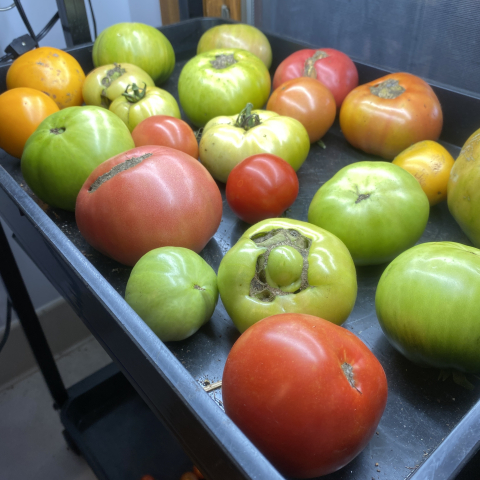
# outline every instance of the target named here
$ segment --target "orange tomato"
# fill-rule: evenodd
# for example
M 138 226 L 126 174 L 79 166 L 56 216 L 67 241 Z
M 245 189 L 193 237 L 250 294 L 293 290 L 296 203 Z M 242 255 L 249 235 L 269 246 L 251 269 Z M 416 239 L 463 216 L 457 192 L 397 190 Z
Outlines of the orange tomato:
M 41 47 L 25 53 L 16 59 L 8 69 L 6 79 L 7 89 L 19 87 L 29 87 L 42 91 L 52 98 L 60 109 L 71 106 L 81 106 L 83 102 L 82 88 L 85 77 L 82 67 L 73 56 L 62 50 L 51 47 Z
M 8 90 L 0 95 L 0 147 L 14 157 L 20 158 L 27 140 L 41 122 L 49 115 L 60 109 L 54 101 L 41 91 L 30 88 L 21 87 Z
M 309 77 L 298 77 L 284 83 L 275 89 L 268 101 L 266 108 L 279 114 L 280 115 L 294 118 L 300 122 L 306 129 L 309 135 L 310 143 L 314 143 L 324 136 L 334 122 L 336 114 L 336 104 L 333 95 L 328 88 L 317 80 Z
M 444 147 L 435 141 L 425 140 L 414 144 L 396 156 L 392 163 L 397 165 L 410 172 L 417 179 L 428 198 L 431 207 L 447 198 L 447 186 L 451 170 L 454 164 L 454 159 Z

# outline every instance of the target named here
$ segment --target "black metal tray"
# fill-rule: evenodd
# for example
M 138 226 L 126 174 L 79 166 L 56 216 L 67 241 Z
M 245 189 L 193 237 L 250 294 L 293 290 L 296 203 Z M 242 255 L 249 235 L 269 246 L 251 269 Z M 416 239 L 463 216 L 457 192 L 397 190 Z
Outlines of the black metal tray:
M 163 344 L 143 323 L 122 298 L 130 269 L 100 255 L 83 240 L 76 227 L 73 214 L 45 207 L 27 188 L 20 173 L 19 161 L 0 151 L 0 214 L 14 232 L 18 241 L 51 282 L 73 307 L 153 412 L 175 436 L 194 463 L 198 465 L 210 480 L 263 479 L 284 479 L 265 459 L 225 415 L 221 407 L 221 392 L 204 393 L 202 383 L 220 380 L 226 357 L 238 334 L 220 302 L 210 322 L 192 337 L 182 342 Z M 475 378 L 470 379 L 475 385 L 473 392 L 460 387 L 449 379 L 440 382 L 437 370 L 419 368 L 406 360 L 392 348 L 382 333 L 375 316 L 374 299 L 376 285 L 385 266 L 357 268 L 359 289 L 355 308 L 344 326 L 354 332 L 370 347 L 385 369 L 389 384 L 389 400 L 377 433 L 363 452 L 342 470 L 323 478 L 340 479 L 452 479 L 478 448 L 480 425 L 480 382 Z M 335 124 L 324 138 L 326 149 L 313 145 L 307 160 L 299 171 L 300 193 L 288 216 L 306 221 L 309 202 L 319 186 L 346 164 L 366 159 L 366 155 L 348 145 Z M 455 158 L 467 137 L 476 130 L 480 100 L 433 84 L 442 105 L 445 119 L 442 142 Z M 177 55 L 177 65 L 171 77 L 163 86 L 178 98 L 176 89 L 179 73 L 186 60 L 195 54 L 197 42 L 204 31 L 222 21 L 218 19 L 194 19 L 159 29 L 171 40 Z M 236 218 L 224 201 L 224 216 L 217 232 L 201 255 L 216 269 L 223 255 L 248 226 Z M 420 242 L 447 240 L 470 244 L 449 213 L 445 202 L 432 208 L 428 225 Z M 295 50 L 311 46 L 269 34 L 274 54 L 272 72 L 282 59 Z M 69 50 L 80 62 L 87 73 L 91 68 L 91 44 Z M 389 73 L 357 62 L 361 84 Z M 0 92 L 4 87 L 7 66 L 0 66 Z

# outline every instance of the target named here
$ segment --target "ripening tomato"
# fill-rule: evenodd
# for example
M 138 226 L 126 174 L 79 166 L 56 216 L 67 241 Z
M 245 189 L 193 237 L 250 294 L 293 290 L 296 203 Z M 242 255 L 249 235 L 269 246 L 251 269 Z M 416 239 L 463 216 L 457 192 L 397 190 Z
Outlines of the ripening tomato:
M 365 152 L 391 160 L 401 152 L 413 144 L 423 140 L 432 140 L 436 141 L 439 137 L 443 126 L 443 116 L 440 103 L 432 88 L 423 79 L 408 73 L 401 72 L 390 74 L 360 86 L 351 91 L 345 99 L 340 110 L 339 118 L 341 130 L 349 143 Z
M 227 358 L 222 379 L 222 396 L 226 413 L 274 466 L 290 478 L 311 478 L 334 472 L 347 464 L 361 452 L 374 434 L 386 406 L 387 394 L 387 381 L 383 368 L 375 356 L 361 340 L 348 330 L 323 319 L 310 315 L 285 313 L 268 317 L 248 328 L 234 344 Z
M 60 109 L 72 106 L 81 106 L 83 102 L 82 88 L 85 77 L 84 71 L 76 59 L 66 51 L 51 47 L 40 47 L 23 54 L 15 60 L 8 69 L 6 79 L 7 89 L 19 87 L 29 87 L 42 91 L 52 98 Z
M 328 88 L 318 81 L 312 78 L 306 77 L 298 77 L 284 83 L 274 90 L 267 104 L 266 109 L 276 112 L 280 115 L 295 118 L 305 127 L 309 135 L 310 143 L 314 143 L 323 137 L 333 124 L 336 116 L 336 104 L 333 95 Z
M 251 225 L 267 218 L 279 217 L 285 210 L 291 206 L 297 197 L 299 189 L 299 182 L 295 170 L 281 158 L 275 155 L 265 153 L 250 156 L 234 167 L 229 176 L 226 185 L 226 199 L 233 212 L 240 218 Z
M 198 143 L 195 134 L 190 126 L 182 120 L 168 115 L 153 115 L 140 122 L 132 131 L 132 137 L 136 147 L 148 145 L 157 145 L 170 147 L 184 152 L 198 159 Z
M 44 119 L 51 114 L 59 110 L 58 106 L 52 99 L 41 91 L 25 87 L 21 87 L 8 90 L 0 95 L 0 148 L 2 148 L 11 155 L 17 158 L 21 157 L 26 142 L 30 136 Z
M 282 61 L 275 72 L 273 79 L 273 89 L 277 88 L 283 83 L 294 78 L 304 76 L 317 79 L 331 91 L 335 99 L 337 108 L 339 108 L 347 94 L 358 85 L 358 74 L 356 66 L 349 56 L 342 52 L 331 48 L 316 49 L 302 49 L 292 54 Z
M 428 140 L 416 143 L 396 156 L 392 163 L 397 165 L 411 173 L 417 179 L 428 198 L 430 206 L 436 205 L 447 198 L 447 187 L 451 171 L 455 161 L 449 152 L 440 144 L 434 141 Z

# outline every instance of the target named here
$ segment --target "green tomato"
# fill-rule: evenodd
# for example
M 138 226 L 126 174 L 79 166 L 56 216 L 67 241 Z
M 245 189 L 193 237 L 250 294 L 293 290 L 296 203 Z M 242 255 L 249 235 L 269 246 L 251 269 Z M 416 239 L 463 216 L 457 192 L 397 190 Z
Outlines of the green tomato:
M 311 202 L 308 213 L 308 221 L 331 232 L 340 238 L 347 245 L 356 265 L 372 265 L 388 262 L 405 250 L 413 246 L 419 239 L 423 233 L 429 217 L 429 201 L 416 178 L 404 169 L 388 162 L 380 161 L 364 161 L 351 164 L 341 169 L 317 191 Z
M 447 188 L 447 197 L 448 207 L 450 212 L 475 247 L 480 248 L 480 140 L 480 128 L 468 138 L 452 168 Z
M 170 42 L 157 28 L 141 23 L 125 22 L 112 25 L 103 30 L 94 42 L 92 54 L 93 63 L 95 67 L 115 63 L 128 63 L 136 65 L 148 73 L 157 85 L 162 83 L 169 78 L 175 66 L 175 53 Z
M 207 30 L 201 37 L 197 46 L 197 54 L 220 48 L 238 48 L 249 51 L 261 59 L 267 68 L 270 68 L 272 61 L 272 52 L 270 43 L 266 36 L 256 27 L 246 24 L 236 23 L 234 24 L 224 24 L 215 26 Z
M 94 105 L 109 108 L 112 101 L 123 94 L 129 85 L 133 84 L 142 85 L 149 87 L 155 86 L 153 79 L 144 71 L 140 68 L 134 65 L 126 63 L 119 64 L 115 63 L 102 66 L 95 69 L 90 72 L 85 79 L 82 90 L 83 98 L 86 105 Z
M 185 113 L 192 123 L 198 126 L 203 126 L 210 120 L 221 115 L 234 115 L 241 111 L 247 103 L 252 103 L 254 108 L 260 108 L 264 106 L 270 93 L 271 85 L 271 78 L 268 70 L 262 61 L 252 53 L 239 49 L 231 48 L 229 49 L 215 49 L 195 56 L 186 63 L 179 76 L 178 87 L 179 101 Z
M 447 369 L 451 368 L 466 372 L 480 373 L 480 250 L 454 242 L 432 242 L 418 245 L 404 252 L 390 263 L 382 275 L 378 284 L 375 301 L 377 314 L 381 327 L 391 344 L 410 360 L 418 364 Z
M 125 92 L 114 100 L 110 105 L 109 110 L 116 114 L 127 126 L 131 132 L 140 122 L 149 117 L 156 115 L 164 115 L 174 117 L 180 119 L 181 115 L 178 105 L 174 97 L 167 91 L 157 87 L 146 87 L 140 88 L 135 84 L 129 86 Z
M 280 313 L 302 313 L 318 316 L 339 325 L 346 320 L 353 308 L 356 299 L 357 289 L 356 273 L 353 261 L 345 245 L 334 235 L 320 228 L 298 220 L 277 218 L 262 221 L 249 228 L 223 258 L 218 271 L 218 284 L 221 298 L 227 312 L 240 332 L 244 332 L 249 327 L 263 318 Z
M 263 110 L 252 110 L 249 104 L 241 113 L 233 116 L 220 116 L 213 119 L 205 125 L 199 147 L 200 160 L 215 179 L 225 183 L 232 169 L 243 160 L 253 155 L 263 153 L 273 154 L 281 158 L 291 165 L 295 171 L 299 169 L 307 157 L 310 147 L 310 142 L 308 134 L 304 126 L 298 120 L 285 116 L 281 116 L 275 112 Z
M 215 272 L 205 260 L 196 253 L 189 249 L 180 247 L 163 247 L 152 250 L 141 257 L 133 268 L 126 286 L 125 300 L 162 341 L 177 341 L 185 339 L 193 334 L 211 318 L 218 300 L 217 278 Z
M 104 108 L 95 106 L 83 106 L 81 107 L 68 107 L 52 114 L 43 121 L 29 138 L 25 146 L 21 160 L 21 171 L 26 182 L 32 190 L 40 199 L 53 207 L 74 211 L 77 196 L 86 179 L 99 164 L 116 155 L 134 148 L 134 142 L 128 129 L 118 117 Z

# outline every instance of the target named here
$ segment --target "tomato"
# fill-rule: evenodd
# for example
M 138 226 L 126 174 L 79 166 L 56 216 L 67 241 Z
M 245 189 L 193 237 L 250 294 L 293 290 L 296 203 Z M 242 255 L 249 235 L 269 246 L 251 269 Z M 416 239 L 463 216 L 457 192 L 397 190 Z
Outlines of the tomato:
M 454 164 L 454 159 L 446 149 L 438 143 L 430 140 L 427 140 L 417 143 L 408 148 L 395 157 L 392 163 L 398 165 L 412 174 L 417 179 L 428 198 L 430 206 L 436 205 L 447 198 L 447 186 L 451 170 Z
M 181 151 L 159 146 L 145 146 L 135 148 L 105 161 L 94 170 L 85 182 L 78 195 L 75 212 L 78 228 L 90 245 L 104 254 L 126 265 L 133 265 L 150 250 L 165 246 L 174 246 L 188 248 L 199 253 L 218 229 L 222 215 L 222 198 L 218 186 L 205 168 L 195 159 Z
M 339 117 L 341 130 L 349 143 L 365 152 L 391 160 L 401 152 L 413 144 L 423 140 L 431 140 L 436 141 L 440 135 L 443 123 L 443 117 L 440 104 L 432 88 L 422 79 L 412 74 L 399 72 L 387 75 L 376 80 L 357 87 L 349 93 L 341 107 Z
M 351 256 L 343 243 L 333 234 L 308 223 L 297 220 L 275 218 L 262 221 L 249 228 L 226 254 L 221 261 L 218 272 L 218 285 L 221 298 L 227 312 L 238 330 L 242 332 L 255 323 L 269 316 L 284 312 L 317 315 L 337 324 L 344 323 L 354 306 L 357 291 L 356 272 Z
M 21 171 L 27 184 L 40 199 L 51 206 L 73 211 L 75 207 L 76 198 L 84 182 L 96 166 L 113 156 L 132 148 L 134 144 L 128 129 L 118 117 L 104 108 L 93 106 L 69 107 L 52 114 L 45 119 L 27 141 L 21 160 Z
M 234 24 L 224 24 L 215 26 L 207 30 L 201 37 L 197 46 L 197 54 L 219 48 L 237 48 L 249 51 L 261 59 L 268 70 L 272 62 L 272 52 L 270 43 L 265 35 L 257 28 L 252 25 L 236 23 Z
M 427 224 L 430 209 L 428 199 L 417 180 L 408 172 L 396 165 L 381 161 L 364 161 L 351 164 L 343 168 L 319 188 L 311 201 L 308 212 L 308 221 L 327 230 L 340 238 L 348 248 L 356 265 L 371 265 L 385 263 L 416 243 L 423 233 Z
M 274 112 L 262 110 L 253 110 L 250 103 L 241 113 L 233 116 L 217 116 L 205 125 L 199 146 L 200 160 L 216 180 L 226 183 L 231 170 L 239 163 L 247 157 L 260 153 L 269 153 L 280 157 L 292 166 L 295 171 L 299 169 L 307 157 L 310 147 L 310 143 L 307 131 L 299 121 L 291 117 L 281 116 Z
M 165 146 L 180 150 L 190 155 L 195 158 L 198 158 L 198 143 L 195 134 L 189 125 L 181 119 L 166 115 L 154 115 L 143 120 L 132 130 L 132 137 L 136 146 L 155 145 Z
M 169 78 L 175 66 L 175 53 L 169 40 L 156 28 L 142 23 L 124 22 L 112 25 L 103 30 L 94 42 L 92 54 L 93 63 L 95 67 L 115 63 L 128 63 L 136 65 L 146 72 L 154 80 L 155 84 L 160 85 Z
M 447 197 L 448 207 L 450 212 L 456 221 L 475 247 L 480 248 L 480 187 L 480 129 L 472 134 L 467 140 L 463 146 L 459 155 L 452 168 L 447 187 Z
M 385 409 L 388 391 L 386 376 L 380 363 L 366 345 L 352 333 L 321 318 L 308 315 L 284 313 L 266 318 L 246 330 L 234 344 L 227 358 L 222 379 L 222 398 L 226 413 L 277 469 L 290 478 L 311 478 L 337 471 L 356 457 L 366 446 L 374 434 Z
M 316 142 L 323 137 L 333 124 L 336 116 L 336 107 L 335 100 L 330 90 L 321 83 L 314 79 L 307 77 L 298 77 L 284 83 L 275 89 L 270 98 L 265 109 L 276 112 L 280 115 L 287 116 L 297 119 L 306 129 L 309 135 L 310 143 Z
M 226 185 L 226 199 L 233 212 L 245 222 L 252 224 L 268 218 L 278 217 L 288 208 L 292 205 L 297 197 L 299 189 L 299 184 L 297 176 L 293 168 L 286 162 L 278 156 L 269 154 L 258 154 L 247 158 L 234 167 L 229 176 Z
M 155 86 L 153 79 L 145 72 L 140 68 L 134 65 L 126 63 L 120 64 L 115 63 L 102 66 L 95 69 L 88 74 L 83 85 L 82 91 L 84 100 L 87 105 L 95 105 L 109 108 L 111 102 L 124 93 L 128 86 L 132 84 L 145 85 L 150 88 Z
M 6 81 L 7 89 L 19 87 L 27 87 L 39 90 L 51 97 L 60 109 L 72 106 L 79 106 L 83 104 L 82 86 L 85 79 L 85 75 L 81 66 L 73 56 L 62 50 L 51 47 L 40 47 L 25 53 L 13 61 L 7 72 Z
M 273 79 L 273 89 L 277 89 L 282 84 L 291 79 L 303 76 L 314 78 L 318 80 L 331 91 L 335 99 L 337 108 L 339 108 L 347 94 L 358 85 L 358 73 L 354 62 L 344 53 L 331 48 L 325 48 L 323 49 L 302 49 L 292 54 L 282 61 L 276 70 Z
M 8 90 L 0 95 L 0 148 L 4 149 L 9 154 L 17 158 L 21 157 L 26 142 L 30 136 L 44 119 L 51 114 L 59 110 L 57 104 L 48 96 L 42 92 L 31 88 L 23 87 L 19 87 Z
M 131 132 L 143 120 L 154 115 L 168 115 L 176 118 L 180 118 L 181 114 L 177 103 L 174 97 L 167 91 L 157 87 L 150 87 L 144 86 L 141 88 L 135 84 L 128 86 L 124 93 L 115 99 L 110 105 L 109 110 L 119 116 L 128 127 Z
M 403 253 L 390 263 L 382 275 L 378 284 L 375 300 L 377 316 L 383 331 L 392 345 L 410 360 L 418 364 L 473 373 L 480 373 L 480 351 L 479 347 L 480 329 L 480 249 L 453 242 L 432 242 L 418 245 Z
M 186 63 L 179 76 L 178 87 L 179 101 L 186 115 L 195 126 L 203 126 L 210 120 L 221 115 L 234 115 L 241 111 L 247 103 L 252 103 L 254 108 L 262 108 L 270 95 L 271 81 L 269 72 L 262 61 L 253 54 L 244 50 L 231 49 L 215 49 L 195 56 Z

